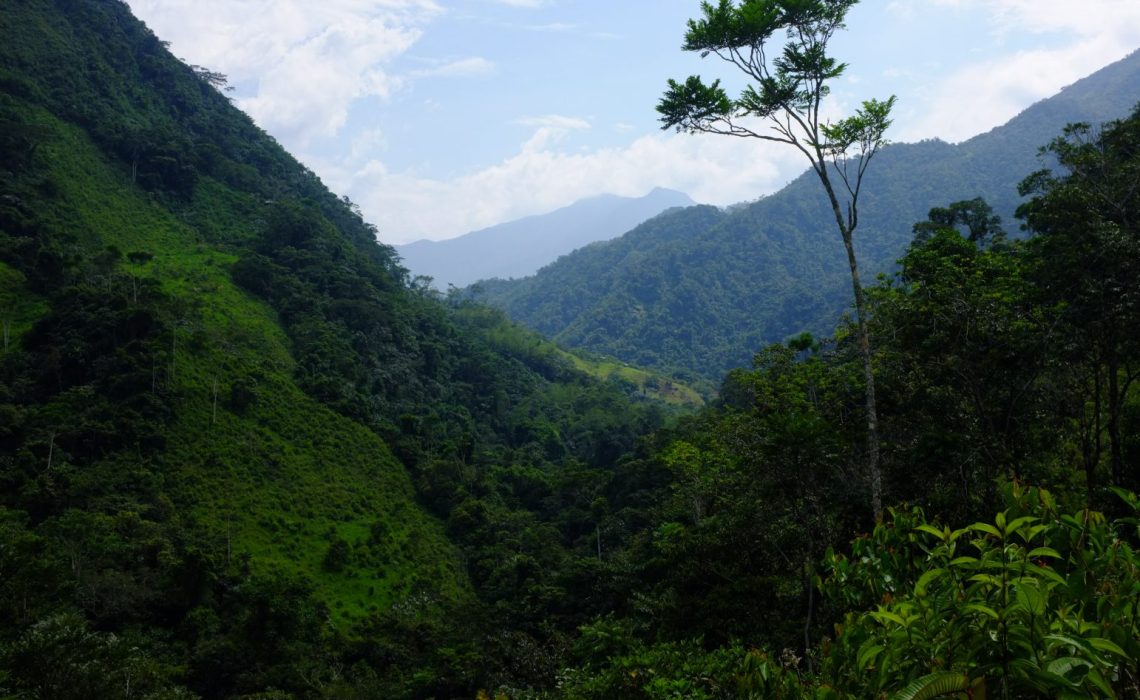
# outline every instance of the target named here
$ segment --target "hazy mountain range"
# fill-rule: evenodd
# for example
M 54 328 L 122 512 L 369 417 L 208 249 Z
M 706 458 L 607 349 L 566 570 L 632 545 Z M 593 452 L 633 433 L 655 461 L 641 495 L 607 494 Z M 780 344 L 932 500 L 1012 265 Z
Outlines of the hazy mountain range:
M 442 241 L 422 240 L 395 248 L 412 274 L 432 277 L 437 288 L 446 289 L 448 285 L 464 286 L 483 278 L 511 278 L 531 275 L 559 257 L 591 243 L 611 239 L 624 233 L 640 223 L 671 208 L 689 206 L 696 203 L 684 193 L 658 187 L 642 197 L 632 198 L 606 194 L 585 199 L 547 214 L 532 216 L 494 226 Z

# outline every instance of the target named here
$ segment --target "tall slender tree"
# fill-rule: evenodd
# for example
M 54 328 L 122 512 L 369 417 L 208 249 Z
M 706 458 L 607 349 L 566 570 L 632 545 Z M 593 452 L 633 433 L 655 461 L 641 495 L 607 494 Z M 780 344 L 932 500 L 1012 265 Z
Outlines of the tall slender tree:
M 716 56 L 743 72 L 750 80 L 737 99 L 730 98 L 717 80 L 707 86 L 699 76 L 691 76 L 683 83 L 671 80 L 657 108 L 664 128 L 759 139 L 793 146 L 808 159 L 824 190 L 847 254 L 855 302 L 859 346 L 865 374 L 867 435 L 867 468 L 875 517 L 881 518 L 882 506 L 878 427 L 871 345 L 853 235 L 858 225 L 858 203 L 869 162 L 884 144 L 895 98 L 865 101 L 853 115 L 832 122 L 822 114 L 831 83 L 842 75 L 847 67 L 828 54 L 828 44 L 837 31 L 843 28 L 847 12 L 858 0 L 720 0 L 717 4 L 702 2 L 702 18 L 689 21 L 683 49 Z

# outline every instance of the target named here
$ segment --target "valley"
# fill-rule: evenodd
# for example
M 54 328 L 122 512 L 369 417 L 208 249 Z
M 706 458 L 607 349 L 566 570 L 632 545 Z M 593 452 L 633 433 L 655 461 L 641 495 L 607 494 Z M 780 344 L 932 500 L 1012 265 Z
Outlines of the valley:
M 234 103 L 224 75 L 186 62 L 118 0 L 21 0 L 0 5 L 0 541 L 0 696 L 14 700 L 466 698 L 737 698 L 1134 697 L 1140 693 L 1140 498 L 1140 227 L 1140 52 L 1104 68 L 993 130 L 956 144 L 933 140 L 885 145 L 867 171 L 856 243 L 862 264 L 870 362 L 851 314 L 850 270 L 814 172 L 759 200 L 718 208 L 662 188 L 640 199 L 604 196 L 456 239 L 437 273 L 387 244 L 351 198 L 337 194 Z M 749 16 L 738 8 L 783 5 L 722 2 L 689 29 L 736 41 L 758 22 L 840 22 L 858 3 L 797 3 L 807 14 Z M 867 388 L 873 376 L 878 402 L 869 443 Z M 545 230 L 557 235 L 539 253 L 523 243 Z

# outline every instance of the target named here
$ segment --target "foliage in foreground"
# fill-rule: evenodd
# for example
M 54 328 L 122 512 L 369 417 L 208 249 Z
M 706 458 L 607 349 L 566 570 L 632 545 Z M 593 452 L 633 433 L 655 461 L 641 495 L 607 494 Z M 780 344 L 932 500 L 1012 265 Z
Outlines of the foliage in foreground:
M 955 530 L 925 516 L 921 509 L 897 509 L 869 535 L 855 540 L 849 556 L 828 552 L 822 563 L 821 589 L 828 600 L 852 610 L 835 628 L 835 634 L 802 659 L 787 650 L 777 657 L 735 643 L 708 652 L 695 642 L 645 645 L 623 636 L 622 626 L 609 619 L 584 628 L 580 644 L 602 660 L 562 674 L 559 696 L 570 698 L 804 698 L 1067 697 L 1131 697 L 1140 691 L 1140 638 L 1138 634 L 1140 587 L 1138 550 L 1140 499 L 1128 492 L 1118 491 L 1129 515 L 1112 519 L 1095 510 L 1062 513 L 1049 491 L 1010 483 L 1005 489 L 1006 508 L 990 522 L 977 522 Z
M 1080 539 L 1058 515 L 1082 499 L 1106 509 L 1110 486 L 1140 487 L 1138 376 L 1136 133 L 1140 115 L 1097 136 L 1077 127 L 1052 148 L 1071 177 L 1030 180 L 1032 242 L 1003 244 L 992 233 L 962 236 L 958 204 L 924 224 L 895 284 L 874 294 L 887 496 L 954 522 L 972 522 L 1003 507 L 1003 520 L 949 534 L 909 510 L 824 568 L 825 579 L 847 593 L 816 604 L 815 562 L 866 520 L 858 445 L 861 385 L 850 335 L 817 345 L 807 336 L 765 350 L 724 382 L 721 405 L 642 440 L 660 418 L 624 382 L 591 382 L 551 347 L 484 308 L 455 299 L 447 306 L 403 270 L 348 201 L 338 199 L 227 103 L 210 80 L 181 64 L 115 0 L 32 0 L 1 6 L 0 134 L 0 697 L 146 697 L 277 698 L 470 697 L 480 688 L 532 687 L 575 697 L 927 696 L 977 683 L 994 695 L 1135 693 L 1134 573 L 1109 537 Z M 1055 489 L 1057 505 L 1001 505 L 994 483 L 1014 475 Z M 627 278 L 696 299 L 716 274 L 676 284 L 674 272 L 694 263 L 681 252 L 648 283 L 632 266 Z M 779 279 L 754 266 L 740 288 L 768 296 Z M 829 646 L 813 644 L 844 615 L 850 615 Z M 1136 538 L 1117 521 L 1113 535 L 1132 548 Z M 758 297 L 740 295 L 733 303 L 756 314 Z M 758 346 L 719 340 L 735 354 Z

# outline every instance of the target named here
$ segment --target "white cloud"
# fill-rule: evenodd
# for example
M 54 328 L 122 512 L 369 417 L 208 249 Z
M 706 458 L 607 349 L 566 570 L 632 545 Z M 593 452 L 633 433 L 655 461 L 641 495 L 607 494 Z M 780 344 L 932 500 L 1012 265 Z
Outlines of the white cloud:
M 517 153 L 496 165 L 447 181 L 390 172 L 378 161 L 366 163 L 354 171 L 341 171 L 336 179 L 378 224 L 382 241 L 401 244 L 421 238 L 447 238 L 518 217 L 545 212 L 602 192 L 637 197 L 659 185 L 687 192 L 697 200 L 723 205 L 753 198 L 774 191 L 807 167 L 794 150 L 750 140 L 744 141 L 724 137 L 659 134 L 642 137 L 625 147 L 570 153 L 559 150 L 543 126 L 519 148 Z
M 495 63 L 481 57 L 469 57 L 467 58 L 459 59 L 442 62 L 429 68 L 413 71 L 410 75 L 414 77 L 465 77 L 487 75 L 495 72 Z
M 1132 0 L 1085 0 L 1079 4 L 1068 0 L 933 0 L 937 4 L 969 9 L 988 18 L 991 44 L 999 45 L 1021 33 L 1052 36 L 1049 47 L 1011 52 L 966 63 L 943 79 L 928 86 L 920 96 L 923 104 L 910 107 L 914 116 L 896 137 L 904 141 L 936 136 L 951 141 L 960 141 L 1003 123 L 1034 102 L 1053 95 L 1063 87 L 1126 55 L 1140 46 L 1140 4 Z
M 1094 43 L 1083 42 L 1063 49 L 1025 51 L 998 59 L 972 64 L 956 72 L 936 86 L 924 105 L 924 115 L 910 122 L 906 128 L 895 136 L 901 140 L 912 141 L 935 136 L 951 142 L 961 141 L 1006 122 L 1032 103 L 1055 94 L 1061 88 L 1094 71 L 1114 59 L 1105 60 L 1102 48 Z
M 972 5 L 986 8 L 995 19 L 997 31 L 1010 33 L 1025 32 L 1036 33 L 1059 32 L 1073 33 L 1083 37 L 1135 38 L 1140 30 L 1140 6 L 1133 0 L 1083 0 L 1079 3 L 1067 0 L 968 0 L 961 0 Z
M 238 95 L 237 103 L 265 128 L 292 148 L 303 147 L 315 138 L 333 136 L 345 123 L 351 103 L 368 95 L 385 98 L 401 86 L 401 79 L 390 72 L 389 64 L 418 40 L 425 24 L 443 11 L 434 0 L 216 0 L 130 0 L 131 9 L 162 37 L 172 42 L 172 50 L 189 61 L 228 74 L 232 83 L 257 85 L 253 95 Z
M 534 133 L 521 147 L 522 153 L 530 153 L 543 151 L 564 140 L 571 131 L 586 130 L 591 128 L 589 121 L 581 118 L 553 114 L 535 117 L 524 117 L 514 120 L 513 123 L 535 129 Z
M 571 23 L 557 22 L 538 25 L 528 25 L 524 28 L 530 31 L 541 32 L 560 33 L 571 32 L 577 29 L 577 25 Z
M 774 191 L 807 167 L 795 150 L 749 140 L 656 133 L 616 148 L 571 150 L 564 143 L 576 132 L 575 145 L 585 141 L 592 120 L 557 114 L 526 115 L 512 123 L 530 130 L 509 156 L 457 178 L 444 179 L 385 165 L 386 133 L 378 129 L 342 134 L 352 105 L 367 97 L 386 99 L 415 79 L 489 75 L 499 68 L 485 57 L 469 56 L 419 63 L 419 69 L 399 74 L 392 67 L 444 11 L 445 0 L 128 0 L 133 10 L 188 61 L 225 73 L 236 86 L 238 104 L 321 175 L 334 191 L 349 194 L 380 227 L 382 240 L 401 243 L 421 237 L 440 238 L 565 205 L 579 198 L 605 192 L 637 196 L 658 185 L 679 189 L 702 201 L 724 205 Z M 1121 0 L 891 0 L 887 10 L 914 18 L 933 5 L 982 18 L 975 42 L 951 42 L 957 70 L 927 82 L 900 104 L 895 141 L 935 136 L 958 141 L 1002 123 L 1028 105 L 1140 46 L 1140 1 Z M 896 80 L 924 74 L 937 58 L 932 50 L 920 63 L 895 65 L 881 70 Z M 537 31 L 582 33 L 597 38 L 616 38 L 617 34 L 587 33 L 583 26 L 557 23 L 515 27 Z M 1048 37 L 1030 50 L 1003 49 L 1027 34 Z M 520 8 L 545 6 L 549 0 L 486 0 Z M 421 101 L 430 111 L 443 112 L 443 106 L 430 97 Z M 598 115 L 598 132 L 612 133 L 607 117 Z M 860 91 L 845 86 L 835 100 L 850 102 L 846 94 Z M 860 76 L 866 85 L 879 77 L 869 71 Z M 624 133 L 632 128 L 619 122 L 612 128 Z M 535 110 L 559 108 L 536 104 Z
M 568 130 L 573 129 L 586 129 L 590 128 L 590 124 L 586 119 L 553 114 L 551 115 L 524 117 L 514 120 L 514 123 L 523 126 L 538 128 L 552 128 Z
M 354 162 L 362 162 L 371 158 L 377 153 L 382 151 L 387 147 L 388 143 L 384 133 L 378 128 L 362 130 L 354 136 L 349 146 L 349 159 Z

